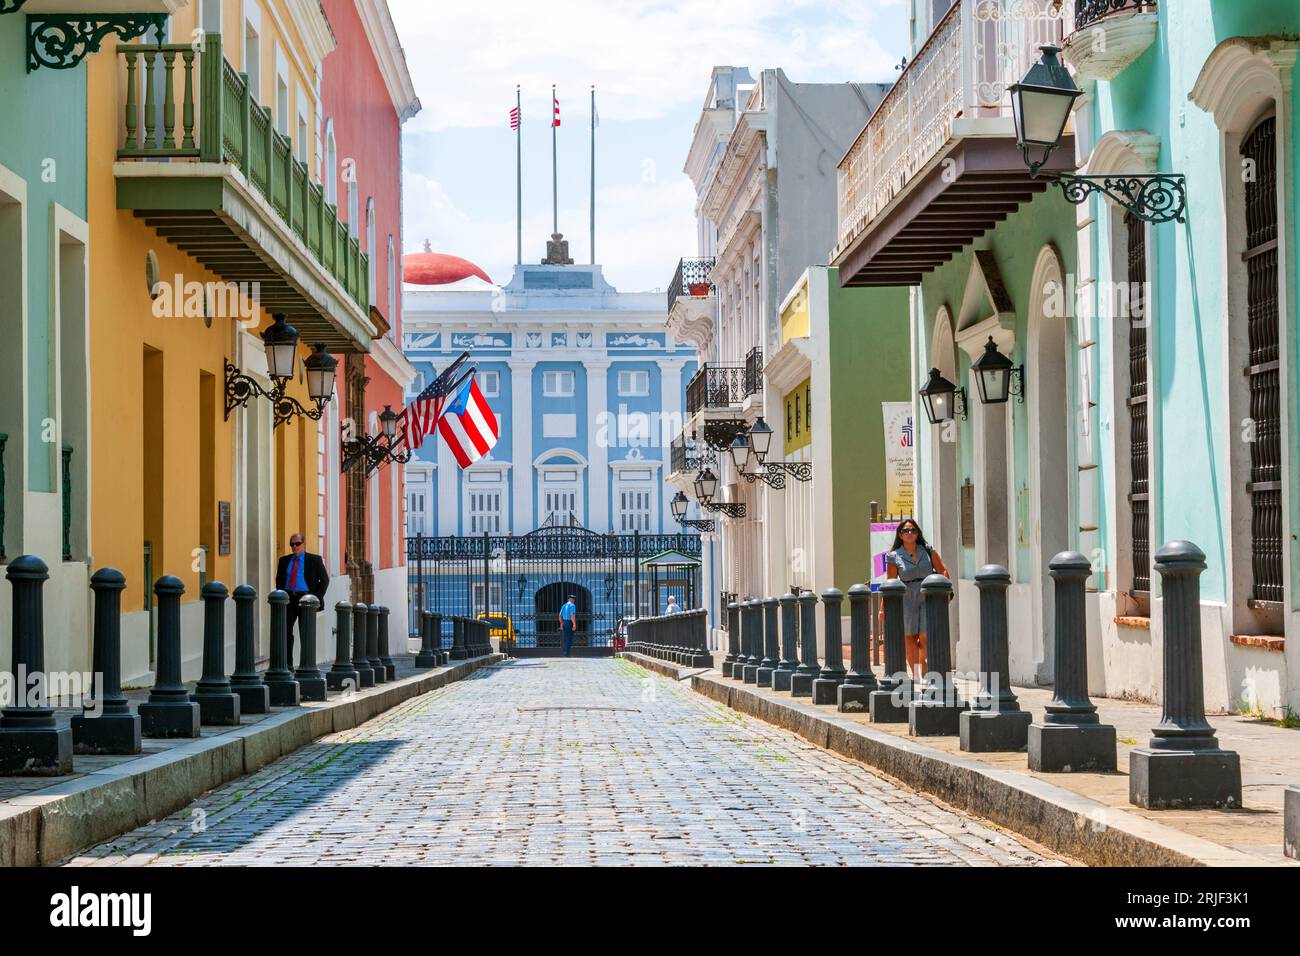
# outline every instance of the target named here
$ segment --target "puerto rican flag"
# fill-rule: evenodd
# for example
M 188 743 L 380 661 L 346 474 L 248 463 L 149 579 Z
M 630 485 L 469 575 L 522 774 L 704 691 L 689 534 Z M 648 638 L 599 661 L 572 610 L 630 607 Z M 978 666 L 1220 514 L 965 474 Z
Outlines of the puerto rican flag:
M 470 377 L 441 410 L 437 423 L 438 429 L 462 469 L 480 459 L 492 449 L 498 440 L 499 428 L 496 417 L 482 394 L 475 377 Z

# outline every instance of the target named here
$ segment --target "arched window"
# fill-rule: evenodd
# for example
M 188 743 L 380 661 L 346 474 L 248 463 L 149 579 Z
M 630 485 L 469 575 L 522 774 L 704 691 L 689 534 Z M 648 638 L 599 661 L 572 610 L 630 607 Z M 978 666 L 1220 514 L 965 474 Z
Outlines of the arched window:
M 372 305 L 376 300 L 376 240 L 375 203 L 373 197 L 368 197 L 366 207 L 366 248 L 368 259 L 368 282 L 369 300 Z
M 325 153 L 323 177 L 324 195 L 325 201 L 337 205 L 337 152 L 333 120 L 331 116 L 325 122 Z

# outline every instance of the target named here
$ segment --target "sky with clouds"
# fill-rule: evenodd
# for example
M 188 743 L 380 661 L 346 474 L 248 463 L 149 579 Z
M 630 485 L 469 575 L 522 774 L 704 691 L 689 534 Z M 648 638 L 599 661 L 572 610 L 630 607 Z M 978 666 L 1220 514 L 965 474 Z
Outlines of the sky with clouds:
M 508 282 L 516 255 L 515 136 L 507 123 L 518 83 L 523 101 L 523 253 L 525 261 L 541 260 L 551 228 L 551 131 L 549 127 L 550 85 L 556 83 L 562 121 L 558 133 L 558 218 L 575 262 L 589 262 L 590 89 L 595 84 L 599 125 L 596 131 L 596 252 L 607 279 L 622 291 L 665 289 L 680 257 L 695 253 L 694 188 L 682 168 L 714 65 L 746 66 L 755 77 L 762 68 L 782 67 L 794 82 L 892 81 L 906 48 L 907 7 L 903 0 L 659 0 L 450 2 L 446 0 L 388 0 L 423 110 L 406 124 L 404 135 L 404 251 L 419 251 L 427 238 L 434 250 L 459 255 L 480 264 L 497 283 Z

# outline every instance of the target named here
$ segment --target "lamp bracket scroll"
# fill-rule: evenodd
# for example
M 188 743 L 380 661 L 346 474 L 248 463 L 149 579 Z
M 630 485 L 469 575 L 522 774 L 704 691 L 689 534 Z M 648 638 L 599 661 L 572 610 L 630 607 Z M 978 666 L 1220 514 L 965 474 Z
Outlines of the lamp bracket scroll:
M 1094 192 L 1106 196 L 1139 219 L 1149 223 L 1185 222 L 1186 200 L 1186 180 L 1184 174 L 1093 175 L 1055 174 L 1050 181 L 1061 188 L 1066 200 L 1074 205 L 1082 205 Z

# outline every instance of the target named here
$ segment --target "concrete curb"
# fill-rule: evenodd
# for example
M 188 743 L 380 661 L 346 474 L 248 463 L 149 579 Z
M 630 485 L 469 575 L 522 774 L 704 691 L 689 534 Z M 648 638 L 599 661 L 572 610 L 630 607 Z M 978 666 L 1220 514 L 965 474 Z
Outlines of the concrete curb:
M 930 793 L 952 805 L 1021 834 L 1058 853 L 1095 866 L 1262 866 L 1269 862 L 1101 803 L 1035 777 L 993 767 L 971 758 L 949 754 L 838 716 L 836 712 L 727 681 L 718 670 L 701 672 L 630 652 L 626 657 L 639 666 L 675 680 L 690 679 L 691 689 L 728 707 L 793 732 L 820 747 L 878 769 L 913 788 Z
M 462 679 L 481 668 L 505 659 L 499 653 L 400 678 L 396 681 L 341 698 L 286 709 L 250 725 L 87 774 L 26 796 L 11 798 L 0 805 L 0 866 L 35 866 L 55 862 L 93 845 L 179 810 L 204 793 L 240 776 L 247 775 L 323 736 L 354 727 L 406 701 Z

